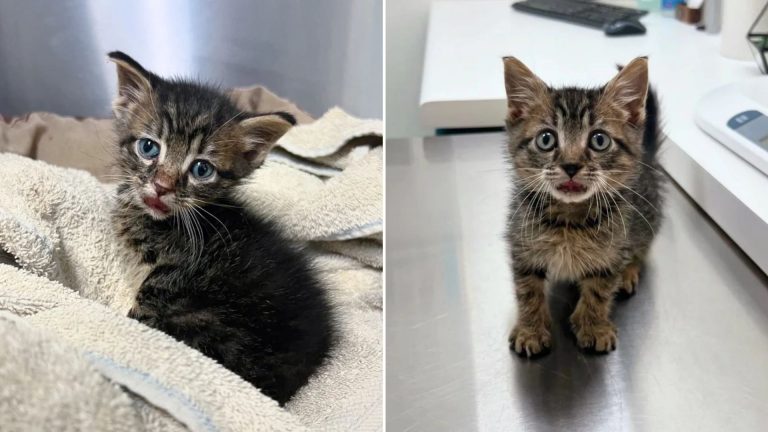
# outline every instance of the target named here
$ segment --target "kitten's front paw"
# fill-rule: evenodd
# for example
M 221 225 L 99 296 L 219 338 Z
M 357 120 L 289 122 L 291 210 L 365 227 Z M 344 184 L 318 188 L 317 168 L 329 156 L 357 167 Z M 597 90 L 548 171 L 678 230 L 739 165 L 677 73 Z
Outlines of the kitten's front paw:
M 151 326 L 156 314 L 152 313 L 152 311 L 148 309 L 137 304 L 132 307 L 128 312 L 127 317 L 133 319 Z
M 510 334 L 509 339 L 510 346 L 514 351 L 520 355 L 525 355 L 529 358 L 547 352 L 551 346 L 551 332 L 545 327 L 525 327 L 517 325 Z
M 614 325 L 610 322 L 592 323 L 587 323 L 578 324 L 573 323 L 573 328 L 579 348 L 586 349 L 590 349 L 600 353 L 606 353 L 615 350 L 617 343 L 617 331 Z

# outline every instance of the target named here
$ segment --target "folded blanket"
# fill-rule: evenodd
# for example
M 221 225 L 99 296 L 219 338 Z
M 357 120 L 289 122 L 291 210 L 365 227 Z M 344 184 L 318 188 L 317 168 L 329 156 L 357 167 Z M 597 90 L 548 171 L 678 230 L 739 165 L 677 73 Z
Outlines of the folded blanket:
M 109 425 L 109 416 L 118 425 L 127 418 L 151 431 L 144 418 L 126 413 L 129 407 L 138 407 L 142 399 L 152 405 L 150 418 L 163 418 L 162 423 L 184 425 L 194 431 L 302 430 L 299 421 L 253 387 L 209 358 L 166 335 L 94 302 L 78 296 L 60 284 L 5 265 L 0 265 L 0 305 L 7 310 L 23 310 L 20 327 L 28 326 L 59 342 L 52 349 L 36 346 L 47 358 L 27 359 L 34 367 L 17 367 L 6 372 L 13 377 L 9 382 L 20 381 L 32 386 L 29 396 L 35 397 L 35 392 L 70 387 L 80 390 L 78 405 L 95 410 L 102 402 L 90 399 L 108 391 L 110 398 L 117 402 L 104 407 L 112 416 L 99 412 L 101 423 Z M 49 415 L 37 412 L 37 398 L 16 402 L 25 409 L 11 410 L 0 418 L 0 429 L 5 430 L 4 423 L 23 425 L 38 416 Z M 0 364 L 12 364 L 19 354 L 16 349 L 0 350 Z M 118 392 L 93 376 L 95 371 L 130 390 Z M 57 410 L 68 409 L 67 417 L 81 422 L 89 414 L 68 406 Z M 62 366 L 39 375 L 37 369 L 46 367 L 37 362 L 46 361 Z M 0 333 L 0 346 L 13 341 L 15 333 Z M 66 396 L 48 394 L 44 399 L 55 408 L 56 400 Z M 56 346 L 64 350 L 64 344 L 77 349 L 66 349 L 67 356 L 56 356 Z M 87 385 L 97 385 L 105 390 L 89 395 Z M 13 405 L 3 398 L 0 405 Z M 113 430 L 111 425 L 101 430 Z M 68 425 L 68 430 L 77 430 Z M 1 387 L 9 384 L 3 381 Z
M 18 431 L 29 430 L 32 424 L 40 430 L 106 430 L 124 432 L 146 430 L 141 420 L 139 402 L 132 399 L 114 383 L 107 379 L 100 373 L 73 348 L 7 312 L 0 312 L 0 414 L 0 426 L 5 431 Z M 21 416 L 17 411 L 19 407 L 30 407 Z M 29 405 L 29 401 L 35 401 L 34 407 Z
M 208 358 L 165 335 L 124 317 L 134 298 L 136 285 L 127 274 L 108 219 L 114 185 L 102 183 L 84 171 L 57 167 L 11 154 L 0 154 L 0 170 L 4 184 L 0 191 L 0 248 L 10 254 L 22 269 L 0 264 L 0 310 L 22 317 L 18 328 L 40 331 L 78 353 L 89 369 L 73 363 L 71 373 L 91 374 L 93 370 L 122 385 L 137 409 L 139 424 L 149 430 L 163 429 L 157 424 L 182 425 L 193 430 L 295 430 L 302 425 L 321 430 L 372 430 L 381 429 L 381 357 L 382 310 L 381 299 L 381 180 L 382 152 L 376 123 L 336 113 L 334 117 L 369 125 L 369 136 L 358 132 L 333 134 L 340 150 L 363 137 L 366 141 L 354 157 L 330 155 L 316 161 L 296 154 L 294 161 L 269 160 L 240 191 L 246 202 L 280 222 L 290 237 L 308 242 L 340 313 L 341 341 L 328 364 L 323 367 L 283 410 L 248 384 Z M 318 176 L 299 166 L 332 167 L 334 175 Z M 298 127 L 322 128 L 323 118 L 310 125 Z M 6 124 L 0 131 L 6 137 L 14 133 Z M 311 136 L 291 141 L 294 149 Z M 20 410 L 14 418 L 20 422 L 27 411 Z M 0 365 L 9 352 L 0 350 Z M 44 385 L 54 386 L 57 375 Z M 80 124 L 70 118 L 70 127 Z

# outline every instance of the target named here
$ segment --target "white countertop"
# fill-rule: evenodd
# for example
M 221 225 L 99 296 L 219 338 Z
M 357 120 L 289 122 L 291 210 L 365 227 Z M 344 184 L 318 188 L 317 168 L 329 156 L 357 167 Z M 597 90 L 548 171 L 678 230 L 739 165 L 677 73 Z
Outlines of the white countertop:
M 768 272 L 768 178 L 759 171 L 703 132 L 694 122 L 694 111 L 697 103 L 706 93 L 723 85 L 761 75 L 754 62 L 725 59 L 719 53 L 719 36 L 704 34 L 693 27 L 654 13 L 640 19 L 647 29 L 646 35 L 614 38 L 606 37 L 602 31 L 518 12 L 510 8 L 511 1 L 445 1 L 432 3 L 425 56 L 421 96 L 422 121 L 432 128 L 447 128 L 502 126 L 506 104 L 503 80 L 502 56 L 513 55 L 520 59 L 545 81 L 553 85 L 601 85 L 616 74 L 616 64 L 624 64 L 636 56 L 649 56 L 651 82 L 660 97 L 664 131 L 668 139 L 662 157 L 666 170 L 684 189 L 747 253 L 764 271 Z

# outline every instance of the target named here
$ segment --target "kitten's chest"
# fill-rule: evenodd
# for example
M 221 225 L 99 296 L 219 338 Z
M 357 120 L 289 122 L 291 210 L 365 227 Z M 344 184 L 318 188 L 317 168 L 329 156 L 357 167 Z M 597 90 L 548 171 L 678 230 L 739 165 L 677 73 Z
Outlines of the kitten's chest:
M 156 231 L 150 229 L 138 218 L 129 213 L 128 215 L 118 213 L 113 216 L 113 225 L 119 246 L 120 260 L 123 284 L 116 306 L 122 312 L 127 313 L 134 305 L 136 296 L 142 284 L 153 269 L 160 250 L 158 242 L 162 240 Z
M 547 269 L 548 276 L 560 279 L 577 279 L 588 273 L 612 268 L 619 258 L 619 246 L 616 239 L 608 232 L 592 229 L 564 227 L 556 227 L 529 234 L 525 243 L 524 249 L 528 258 L 538 267 Z
M 123 284 L 119 294 L 115 301 L 115 308 L 125 315 L 134 306 L 136 297 L 142 284 L 152 270 L 154 266 L 144 261 L 142 256 L 135 247 L 131 247 L 127 242 L 121 240 L 119 250 Z

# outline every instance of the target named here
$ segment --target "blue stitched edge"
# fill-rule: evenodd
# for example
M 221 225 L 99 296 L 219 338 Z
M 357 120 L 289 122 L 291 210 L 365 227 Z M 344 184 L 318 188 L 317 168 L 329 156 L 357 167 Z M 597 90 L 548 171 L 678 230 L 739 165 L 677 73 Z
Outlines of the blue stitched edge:
M 153 404 L 161 408 L 193 430 L 215 432 L 219 430 L 209 416 L 193 401 L 177 389 L 167 387 L 146 372 L 141 371 L 118 364 L 112 359 L 93 352 L 85 352 L 84 357 L 88 360 L 100 371 L 112 380 L 127 387 L 132 391 Z M 166 398 L 166 400 L 157 400 L 141 390 L 141 386 Z M 177 402 L 182 411 L 174 410 L 169 402 Z
M 381 219 L 362 225 L 356 226 L 324 236 L 312 240 L 328 241 L 339 240 L 349 240 L 370 235 L 381 231 L 382 220 Z

